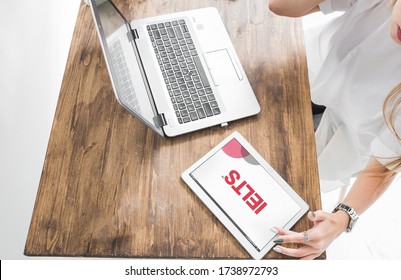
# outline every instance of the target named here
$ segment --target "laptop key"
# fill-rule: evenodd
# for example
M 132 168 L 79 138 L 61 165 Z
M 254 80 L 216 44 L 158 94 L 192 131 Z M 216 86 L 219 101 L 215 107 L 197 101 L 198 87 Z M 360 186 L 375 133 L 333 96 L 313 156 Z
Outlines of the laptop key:
M 185 117 L 189 115 L 187 114 L 189 114 L 187 110 L 183 110 L 182 112 L 181 110 L 181 116 Z
M 204 111 L 205 109 L 206 114 L 208 117 L 213 116 L 213 113 L 209 103 L 204 103 L 203 105 Z
M 218 107 L 218 105 L 216 101 L 212 101 L 210 104 L 212 108 L 214 108 Z
M 198 120 L 198 117 L 195 111 L 191 112 L 190 113 L 190 117 L 192 121 Z
M 200 77 L 204 86 L 205 87 L 209 87 L 210 85 L 208 81 L 207 77 L 200 60 L 199 56 L 194 56 L 193 59 L 195 63 L 197 69 Z
M 175 33 L 173 29 L 174 28 L 169 27 L 168 29 L 167 27 L 167 32 L 170 38 L 175 38 L 176 36 L 175 37 Z
M 200 119 L 202 119 L 206 117 L 206 115 L 203 109 L 204 108 L 199 108 L 197 109 L 196 110 L 196 111 Z
M 215 96 L 213 94 L 209 94 L 208 97 L 209 101 L 214 101 L 215 100 Z
M 179 103 L 178 106 L 179 110 L 182 110 L 186 108 L 186 105 L 183 103 Z
M 191 121 L 189 117 L 184 117 L 183 119 L 184 123 L 187 123 Z
M 213 111 L 214 115 L 217 115 L 221 113 L 221 112 L 219 108 L 214 108 Z
M 184 37 L 182 33 L 180 28 L 177 26 L 175 27 L 174 28 L 175 32 L 178 39 L 179 40 L 185 39 L 184 38 Z
M 153 34 L 156 39 L 161 39 L 161 36 L 159 31 L 157 30 L 153 30 Z

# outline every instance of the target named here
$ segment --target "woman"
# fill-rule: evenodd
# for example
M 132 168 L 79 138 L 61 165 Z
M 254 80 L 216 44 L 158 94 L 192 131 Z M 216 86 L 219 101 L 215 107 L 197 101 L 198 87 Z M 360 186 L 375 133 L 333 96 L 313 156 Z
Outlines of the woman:
M 400 165 L 401 145 L 399 136 L 396 132 L 401 130 L 401 120 L 397 120 L 401 93 L 399 84 L 395 89 L 391 90 L 401 79 L 401 47 L 396 44 L 401 44 L 401 1 L 373 0 L 333 0 L 329 1 L 313 0 L 271 0 L 269 6 L 272 11 L 280 15 L 297 17 L 321 10 L 326 13 L 335 10 L 342 10 L 346 11 L 342 16 L 329 23 L 311 42 L 307 42 L 309 72 L 312 102 L 327 107 L 316 133 L 316 139 L 320 179 L 326 181 L 348 183 L 351 176 L 358 175 L 357 179 L 343 202 L 331 213 L 320 211 L 307 213 L 314 225 L 310 230 L 300 233 L 279 229 L 275 229 L 279 235 L 275 242 L 279 245 L 273 249 L 277 252 L 304 259 L 313 259 L 320 255 L 342 232 L 351 230 L 360 214 L 364 212 L 386 189 Z M 305 246 L 293 250 L 282 245 L 287 243 L 300 243 Z

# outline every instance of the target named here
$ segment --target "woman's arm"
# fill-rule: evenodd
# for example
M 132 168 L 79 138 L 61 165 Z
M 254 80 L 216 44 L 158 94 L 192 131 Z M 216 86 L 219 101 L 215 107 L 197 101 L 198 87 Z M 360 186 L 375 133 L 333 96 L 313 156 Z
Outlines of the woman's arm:
M 343 211 L 338 211 L 335 213 L 327 213 L 320 210 L 315 212 L 308 212 L 308 218 L 315 224 L 308 232 L 310 238 L 310 242 L 305 242 L 303 233 L 299 233 L 282 229 L 278 229 L 279 236 L 275 243 L 279 244 L 292 243 L 298 243 L 306 245 L 297 249 L 287 248 L 280 245 L 275 247 L 275 251 L 282 253 L 286 255 L 304 259 L 312 259 L 317 257 L 347 228 L 349 221 L 349 216 Z M 374 202 L 375 202 L 386 189 L 392 180 L 392 178 L 386 179 L 387 168 L 380 163 L 377 159 L 373 159 L 368 165 L 360 174 L 345 199 L 343 203 L 355 209 L 358 214 L 362 213 Z
M 381 196 L 381 194 L 385 191 L 392 179 L 386 180 L 385 173 L 389 170 L 380 163 L 377 159 L 373 159 L 369 164 L 365 170 L 361 172 L 348 194 L 343 203 L 354 208 L 357 213 L 360 214 L 362 213 Z
M 320 11 L 318 5 L 325 0 L 295 0 L 297 1 L 291 0 L 269 0 L 269 9 L 274 13 L 281 16 L 295 17 L 299 17 L 315 12 Z

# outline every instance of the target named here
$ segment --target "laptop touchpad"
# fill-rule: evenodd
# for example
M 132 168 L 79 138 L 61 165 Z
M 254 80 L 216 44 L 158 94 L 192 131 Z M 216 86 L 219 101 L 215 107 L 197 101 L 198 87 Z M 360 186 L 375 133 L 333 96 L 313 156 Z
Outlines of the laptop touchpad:
M 206 53 L 205 56 L 209 70 L 212 76 L 214 84 L 217 86 L 235 82 L 242 80 L 242 76 L 240 72 L 237 64 L 232 58 L 226 48 L 221 50 L 219 50 Z

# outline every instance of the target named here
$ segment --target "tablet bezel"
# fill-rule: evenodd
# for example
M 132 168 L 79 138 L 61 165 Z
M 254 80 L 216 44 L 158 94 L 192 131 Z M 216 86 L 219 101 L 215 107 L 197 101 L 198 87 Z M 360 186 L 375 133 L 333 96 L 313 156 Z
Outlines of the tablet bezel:
M 216 153 L 224 147 L 227 143 L 233 139 L 237 140 L 255 159 L 270 175 L 294 201 L 300 208 L 297 214 L 290 219 L 283 228 L 285 229 L 289 229 L 308 211 L 309 207 L 306 203 L 288 184 L 263 158 L 243 136 L 239 132 L 235 131 L 212 149 L 186 170 L 183 172 L 181 176 L 184 181 L 201 200 L 209 209 L 230 232 L 254 259 L 262 259 L 275 244 L 273 240 L 277 239 L 275 235 L 260 252 L 254 247 L 250 241 L 246 239 L 244 235 L 233 223 L 208 195 L 190 175 L 194 171 Z

